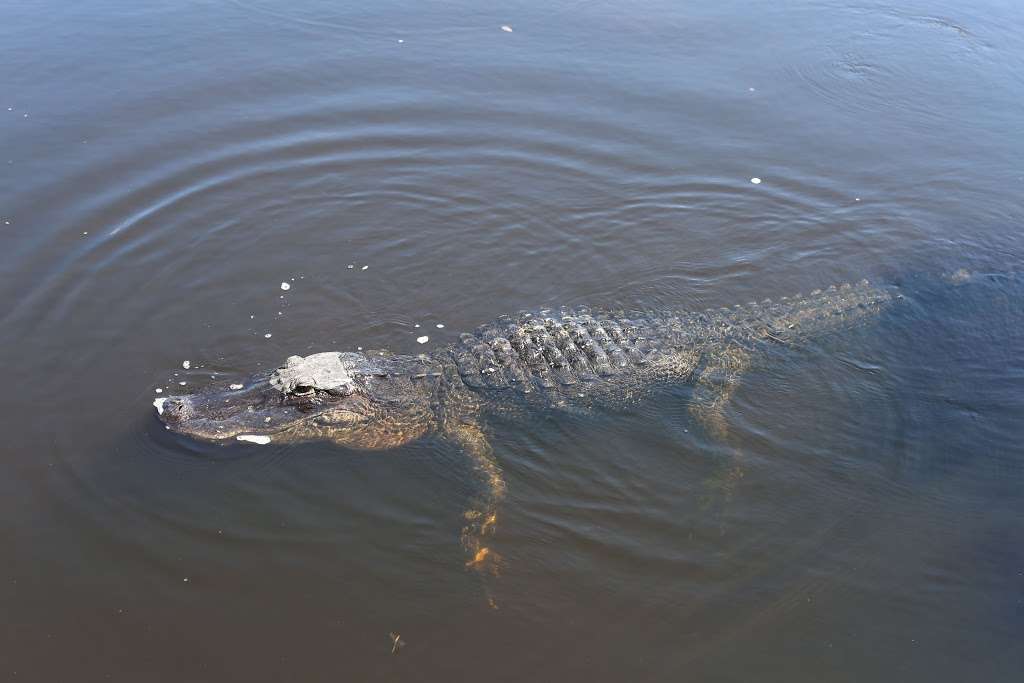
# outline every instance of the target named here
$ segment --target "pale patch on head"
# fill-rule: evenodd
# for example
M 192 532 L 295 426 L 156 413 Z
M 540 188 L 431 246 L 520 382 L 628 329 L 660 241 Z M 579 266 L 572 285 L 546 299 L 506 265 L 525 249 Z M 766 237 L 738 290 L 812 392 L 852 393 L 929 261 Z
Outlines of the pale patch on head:
M 236 440 L 246 442 L 262 445 L 270 444 L 271 440 L 270 436 L 260 435 L 243 434 L 236 436 Z
M 290 392 L 298 386 L 306 386 L 324 390 L 337 389 L 350 386 L 353 382 L 353 378 L 348 367 L 342 358 L 342 354 L 335 352 L 325 352 L 310 355 L 304 358 L 296 355 L 288 358 L 284 366 L 276 370 L 270 378 L 270 383 L 279 390 L 286 393 Z
M 163 406 L 167 399 L 166 397 L 160 397 L 162 398 L 157 398 L 152 402 L 157 411 L 158 415 L 162 415 L 163 411 Z

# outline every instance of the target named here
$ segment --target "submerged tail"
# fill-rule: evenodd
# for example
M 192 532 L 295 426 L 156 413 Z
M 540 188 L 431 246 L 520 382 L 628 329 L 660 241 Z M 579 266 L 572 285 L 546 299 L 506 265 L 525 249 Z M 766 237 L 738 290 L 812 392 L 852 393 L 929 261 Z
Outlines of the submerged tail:
M 846 284 L 813 291 L 807 295 L 799 294 L 774 301 L 766 300 L 761 303 L 739 308 L 736 312 L 739 323 L 754 336 L 760 336 L 783 342 L 789 342 L 844 330 L 876 315 L 902 296 L 892 290 L 874 285 L 865 280 L 853 284 Z

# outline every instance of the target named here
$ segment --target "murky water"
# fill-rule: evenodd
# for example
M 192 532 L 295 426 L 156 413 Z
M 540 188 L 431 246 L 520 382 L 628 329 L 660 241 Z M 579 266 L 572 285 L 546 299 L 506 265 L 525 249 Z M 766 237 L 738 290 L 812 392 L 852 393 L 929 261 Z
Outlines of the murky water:
M 1017 2 L 687 2 L 339 3 L 326 0 L 132 3 L 5 2 L 0 9 L 0 353 L 4 376 L 0 488 L 1 674 L 10 680 L 243 681 L 429 680 L 1013 681 L 1024 671 L 1024 448 L 1024 322 L 1021 227 L 1024 223 L 1024 13 Z M 693 309 L 775 297 L 862 277 L 901 287 L 906 301 L 873 324 L 805 348 L 788 349 L 746 374 L 728 409 L 731 444 L 715 441 L 687 413 L 688 388 L 668 389 L 631 409 L 490 425 L 509 488 L 494 544 L 506 561 L 498 578 L 467 571 L 458 541 L 462 510 L 481 487 L 464 455 L 437 438 L 373 455 L 327 445 L 207 447 L 166 434 L 152 412 L 152 398 L 279 363 L 290 354 L 361 346 L 415 353 L 504 313 L 549 305 Z M 743 476 L 726 488 L 715 475 L 738 452 Z M 959 287 L 944 278 L 961 268 L 977 275 Z M 392 657 L 389 631 L 408 643 Z

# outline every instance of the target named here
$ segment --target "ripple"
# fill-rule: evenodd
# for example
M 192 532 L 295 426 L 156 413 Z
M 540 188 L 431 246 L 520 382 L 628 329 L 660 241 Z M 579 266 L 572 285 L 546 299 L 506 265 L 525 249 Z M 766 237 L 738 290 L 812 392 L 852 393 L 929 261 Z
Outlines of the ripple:
M 829 35 L 824 43 L 811 43 L 790 69 L 793 76 L 818 97 L 844 112 L 883 112 L 922 125 L 955 119 L 959 125 L 971 125 L 969 118 L 963 118 L 964 108 L 948 101 L 950 97 L 968 97 L 983 91 L 974 89 L 973 80 L 991 71 L 987 52 L 992 48 L 955 19 L 918 14 L 885 6 L 856 6 L 836 5 L 830 10 L 845 16 L 835 24 L 843 29 Z
M 237 238 L 246 218 L 261 215 L 291 221 L 333 213 L 370 211 L 375 202 L 384 202 L 406 216 L 427 210 L 439 220 L 467 224 L 487 210 L 501 212 L 501 201 L 492 206 L 472 188 L 445 181 L 444 176 L 463 174 L 466 168 L 502 165 L 512 173 L 569 172 L 585 177 L 604 167 L 609 174 L 616 161 L 615 157 L 582 156 L 586 147 L 571 143 L 557 144 L 557 134 L 549 131 L 546 143 L 530 139 L 532 127 L 509 131 L 518 136 L 517 149 L 505 149 L 484 133 L 463 133 L 446 127 L 414 132 L 402 125 L 349 126 L 342 129 L 304 127 L 300 115 L 273 125 L 296 132 L 267 137 L 260 126 L 233 132 L 238 141 L 194 154 L 170 157 L 167 163 L 136 172 L 137 166 L 148 163 L 155 150 L 143 148 L 129 152 L 134 158 L 118 158 L 116 168 L 133 169 L 130 181 L 106 174 L 105 190 L 82 197 L 73 208 L 80 226 L 87 226 L 95 237 L 85 241 L 54 266 L 55 281 L 41 283 L 22 304 L 23 309 L 38 307 L 40 299 L 69 288 L 73 294 L 62 298 L 54 318 L 62 318 L 79 303 L 78 289 L 118 263 L 144 263 L 176 271 L 179 264 L 165 256 L 188 248 L 201 248 L 218 239 Z M 344 178 L 377 177 L 386 172 L 383 184 L 370 188 L 365 180 L 350 185 Z M 281 226 L 263 223 L 261 234 L 246 233 L 246 240 L 273 235 Z M 428 193 L 420 177 L 426 169 L 439 180 Z M 248 263 L 243 243 L 237 261 L 243 269 Z M 231 263 L 222 263 L 216 273 L 231 275 Z M 343 113 L 373 119 L 377 111 Z M 39 243 L 39 251 L 51 251 L 51 244 Z M 81 185 L 80 179 L 66 178 L 68 185 Z M 401 235 L 376 241 L 403 240 Z M 487 118 L 483 112 L 466 120 Z M 91 167 L 89 175 L 103 172 Z

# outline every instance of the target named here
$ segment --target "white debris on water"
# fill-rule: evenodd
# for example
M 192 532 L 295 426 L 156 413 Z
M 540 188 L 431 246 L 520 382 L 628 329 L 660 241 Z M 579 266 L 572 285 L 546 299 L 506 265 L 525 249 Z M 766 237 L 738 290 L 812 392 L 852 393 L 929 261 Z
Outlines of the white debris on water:
M 268 333 L 270 332 L 264 334 L 264 337 L 268 339 L 272 337 L 272 333 Z
M 287 282 L 281 282 L 280 286 L 281 290 L 288 291 L 291 287 L 291 285 Z
M 182 367 L 186 370 L 190 368 L 190 361 L 185 359 L 182 363 Z
M 183 381 L 179 381 L 179 385 L 184 386 L 186 385 L 186 381 L 182 380 Z
M 404 39 L 398 39 L 397 43 L 404 43 Z
M 757 177 L 751 177 L 750 182 L 756 185 L 756 184 L 760 184 L 762 182 L 761 178 Z
M 420 324 L 419 323 L 415 323 L 414 326 L 414 328 L 419 328 L 420 326 Z
M 502 31 L 511 33 L 513 30 L 511 26 L 506 25 L 502 25 L 501 28 Z
M 443 323 L 437 323 L 436 326 L 438 329 L 442 329 L 445 327 Z
M 429 341 L 429 337 L 425 335 L 417 338 L 416 341 L 421 344 L 425 344 Z
M 159 394 L 163 392 L 163 389 L 158 387 L 158 388 L 155 389 L 155 393 Z
M 235 437 L 239 441 L 248 442 L 261 445 L 265 445 L 271 443 L 271 437 L 263 435 L 252 435 L 243 434 Z
M 167 398 L 165 397 L 154 399 L 153 404 L 156 409 L 158 413 L 162 415 L 163 411 L 163 406 Z
M 234 383 L 228 386 L 232 390 L 240 390 L 243 388 L 243 384 L 238 383 Z
M 354 269 L 354 264 L 348 264 L 347 267 L 347 269 Z
M 368 269 L 368 265 L 363 265 L 361 269 L 362 270 L 364 271 Z

